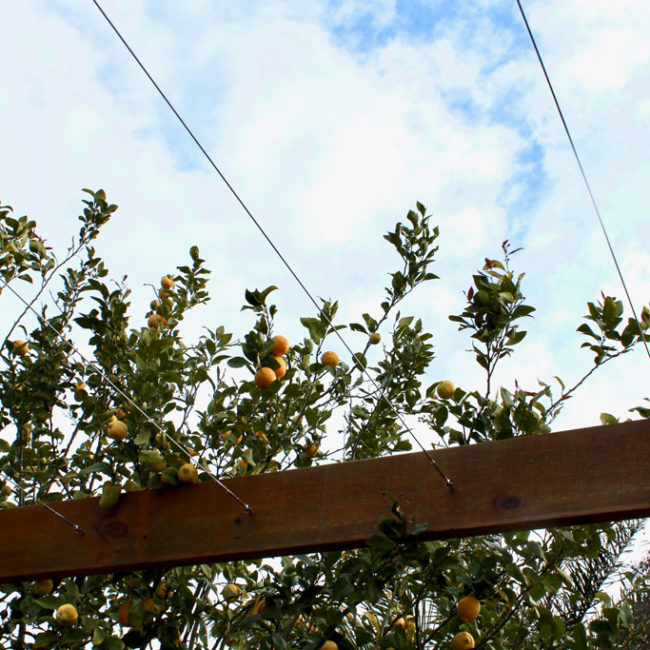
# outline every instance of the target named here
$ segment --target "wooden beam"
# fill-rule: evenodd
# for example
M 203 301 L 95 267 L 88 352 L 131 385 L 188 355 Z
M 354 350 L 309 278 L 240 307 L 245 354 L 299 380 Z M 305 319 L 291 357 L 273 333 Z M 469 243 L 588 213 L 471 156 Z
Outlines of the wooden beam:
M 83 536 L 38 505 L 0 511 L 0 583 L 28 579 L 100 573 L 302 553 L 363 546 L 382 516 L 389 514 L 388 492 L 399 501 L 404 511 L 429 524 L 426 539 L 451 538 L 506 531 L 650 516 L 650 420 L 437 450 L 432 454 L 454 483 L 453 491 L 446 488 L 423 452 L 238 478 L 226 481 L 228 486 L 255 509 L 251 517 L 214 482 L 187 487 L 140 491 L 124 495 L 114 511 L 107 513 L 99 509 L 97 498 L 52 504 L 58 511 L 83 528 Z

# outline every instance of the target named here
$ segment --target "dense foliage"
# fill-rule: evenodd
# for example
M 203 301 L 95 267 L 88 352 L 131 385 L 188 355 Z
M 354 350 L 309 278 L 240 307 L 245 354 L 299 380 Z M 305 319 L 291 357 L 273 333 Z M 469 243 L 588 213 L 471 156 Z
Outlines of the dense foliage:
M 116 209 L 102 191 L 88 192 L 77 239 L 61 262 L 40 238 L 33 220 L 13 217 L 11 207 L 0 205 L 0 277 L 27 296 L 42 318 L 34 322 L 26 306 L 5 336 L 0 353 L 0 507 L 11 508 L 33 502 L 102 496 L 101 508 L 118 507 L 121 492 L 146 488 L 179 489 L 179 468 L 190 460 L 199 470 L 199 480 L 256 473 L 308 466 L 330 457 L 347 460 L 381 456 L 411 449 L 413 443 L 404 425 L 435 432 L 438 445 L 464 445 L 509 437 L 546 434 L 565 402 L 592 372 L 634 347 L 641 337 L 638 323 L 623 319 L 623 304 L 608 295 L 588 305 L 587 321 L 578 328 L 595 360 L 575 386 L 545 383 L 531 389 L 494 387 L 494 370 L 525 336 L 522 325 L 534 310 L 522 293 L 523 276 L 511 269 L 513 251 L 504 241 L 502 259 L 488 259 L 472 280 L 463 312 L 450 318 L 471 336 L 472 354 L 485 372 L 485 388 L 474 391 L 430 381 L 433 341 L 420 319 L 399 312 L 404 297 L 436 277 L 431 271 L 439 236 L 421 204 L 384 237 L 397 253 L 399 264 L 375 313 L 336 329 L 353 331 L 348 340 L 363 341 L 352 359 L 337 364 L 324 357 L 335 335 L 337 302 L 324 300 L 319 313 L 300 319 L 306 334 L 283 355 L 274 353 L 276 307 L 268 301 L 275 287 L 246 292 L 244 309 L 251 312 L 251 329 L 238 339 L 220 325 L 190 340 L 181 336 L 181 324 L 188 311 L 206 302 L 208 271 L 197 247 L 190 249 L 189 261 L 153 291 L 149 313 L 131 316 L 130 291 L 124 282 L 114 282 L 92 243 Z M 449 648 L 458 632 L 470 632 L 479 648 L 609 648 L 636 635 L 630 599 L 613 602 L 601 589 L 638 526 L 632 522 L 431 542 L 418 539 L 421 524 L 393 503 L 393 517 L 382 520 L 366 548 L 354 551 L 189 567 L 0 586 L 0 648 L 128 647 L 177 648 L 320 648 L 327 639 L 343 649 Z M 457 603 L 469 594 L 481 601 L 480 617 L 464 622 L 457 614 Z M 287 372 L 265 389 L 254 380 L 258 367 L 268 367 L 280 374 Z M 66 621 L 61 605 L 73 605 L 80 618 Z M 630 594 L 638 577 L 631 572 L 624 578 Z M 643 310 L 643 329 L 650 325 L 650 312 Z M 650 409 L 639 405 L 637 415 L 650 417 Z M 84 359 L 73 352 L 75 346 L 89 351 Z

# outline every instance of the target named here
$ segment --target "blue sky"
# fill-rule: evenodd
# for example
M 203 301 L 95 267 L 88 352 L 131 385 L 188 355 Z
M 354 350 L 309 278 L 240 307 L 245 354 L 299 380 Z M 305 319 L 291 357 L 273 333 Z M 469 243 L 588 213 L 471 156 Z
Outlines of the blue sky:
M 480 5 L 474 3 L 448 2 L 441 0 L 432 0 L 428 2 L 417 0 L 399 0 L 394 3 L 385 3 L 391 5 L 390 20 L 382 20 L 377 11 L 377 3 L 369 3 L 361 8 L 348 20 L 333 20 L 331 29 L 338 41 L 344 46 L 360 52 L 384 46 L 391 40 L 403 36 L 414 42 L 428 42 L 435 39 L 444 29 L 451 25 L 456 25 L 462 21 L 461 37 L 468 41 L 474 40 L 476 27 L 472 19 L 478 17 L 487 18 L 502 29 L 510 31 L 513 38 L 517 40 L 519 47 L 525 47 L 521 24 L 517 20 L 515 3 L 498 2 Z M 334 14 L 349 5 L 345 0 L 333 0 L 328 3 L 329 10 Z
M 183 3 L 106 0 L 103 5 L 264 226 L 316 295 L 341 298 L 342 320 L 376 308 L 393 261 L 380 237 L 420 199 L 441 225 L 438 281 L 403 308 L 419 315 L 434 333 L 437 355 L 430 381 L 449 376 L 469 388 L 479 381 L 464 338 L 446 318 L 460 307 L 473 270 L 507 238 L 523 249 L 515 263 L 527 274 L 527 295 L 539 309 L 519 359 L 505 366 L 502 381 L 511 386 L 514 376 L 531 386 L 556 374 L 569 381 L 590 364 L 575 332 L 587 302 L 600 292 L 622 293 L 568 145 L 514 3 L 498 1 L 430 2 L 277 0 L 235 3 L 193 0 Z M 127 274 L 134 287 L 134 311 L 144 313 L 150 297 L 146 285 L 185 261 L 189 247 L 197 242 L 213 271 L 214 302 L 186 325 L 196 330 L 207 321 L 242 333 L 249 324 L 239 310 L 244 288 L 279 284 L 280 326 L 292 337 L 303 336 L 298 320 L 312 309 L 143 76 L 90 2 L 59 1 L 0 4 L 7 53 L 0 63 L 4 90 L 0 95 L 0 122 L 4 127 L 0 197 L 37 219 L 46 237 L 60 250 L 67 245 L 81 201 L 80 187 L 103 187 L 121 208 L 98 244 L 115 278 Z M 620 6 L 604 0 L 535 0 L 524 3 L 603 212 L 638 308 L 649 300 L 647 192 L 650 122 L 650 6 L 639 0 Z M 600 409 L 622 415 L 645 396 L 648 361 L 639 353 L 606 370 L 567 409 L 562 425 L 597 424 Z

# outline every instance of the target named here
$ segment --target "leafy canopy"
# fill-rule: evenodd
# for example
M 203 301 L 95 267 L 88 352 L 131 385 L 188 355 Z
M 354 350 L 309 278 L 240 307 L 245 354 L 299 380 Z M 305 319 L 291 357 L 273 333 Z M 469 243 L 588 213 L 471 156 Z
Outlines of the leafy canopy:
M 595 359 L 575 385 L 541 383 L 532 389 L 493 387 L 495 368 L 524 338 L 523 324 L 534 311 L 523 296 L 523 275 L 511 270 L 513 251 L 504 241 L 501 259 L 489 259 L 473 277 L 462 313 L 449 317 L 470 335 L 471 353 L 486 375 L 483 390 L 455 387 L 450 396 L 439 397 L 439 382 L 428 379 L 434 357 L 433 339 L 420 318 L 399 311 L 403 298 L 438 277 L 432 272 L 439 232 L 420 203 L 385 237 L 399 260 L 375 313 L 362 313 L 357 322 L 335 325 L 338 302 L 324 299 L 319 312 L 300 319 L 305 336 L 293 342 L 284 359 L 286 374 L 265 390 L 255 385 L 254 374 L 261 365 L 279 371 L 282 364 L 273 354 L 277 307 L 269 302 L 276 287 L 246 291 L 244 309 L 251 313 L 251 329 L 237 338 L 222 325 L 190 337 L 181 328 L 188 311 L 208 302 L 208 271 L 197 247 L 153 295 L 148 311 L 135 304 L 124 281 L 113 281 L 93 242 L 116 210 L 102 191 L 88 191 L 77 237 L 61 261 L 39 236 L 34 220 L 13 217 L 11 207 L 0 204 L 0 276 L 22 294 L 30 283 L 36 322 L 26 307 L 5 334 L 0 353 L 0 507 L 11 508 L 34 502 L 102 496 L 99 507 L 114 508 L 125 491 L 147 488 L 179 489 L 178 468 L 190 460 L 199 470 L 199 481 L 212 480 L 206 470 L 222 478 L 308 466 L 330 458 L 347 460 L 375 457 L 412 449 L 405 423 L 435 445 L 462 445 L 517 436 L 546 434 L 566 401 L 596 369 L 634 348 L 650 321 L 650 313 L 644 308 L 642 325 L 623 319 L 623 304 L 608 295 L 588 305 L 587 321 L 578 327 Z M 56 580 L 53 585 L 28 583 L 0 585 L 0 648 L 205 648 L 316 649 L 329 639 L 340 648 L 446 648 L 459 631 L 469 632 L 480 648 L 608 648 L 636 634 L 629 600 L 612 601 L 601 589 L 638 526 L 634 522 L 430 542 L 418 538 L 423 526 L 394 502 L 391 517 L 383 520 L 365 548 L 353 551 Z M 321 356 L 332 344 L 335 327 L 355 342 L 355 356 L 337 365 L 322 365 Z M 472 594 L 481 601 L 478 620 L 461 621 L 455 607 L 461 597 Z M 68 626 L 54 612 L 63 604 L 74 605 L 80 618 Z M 382 346 L 371 346 L 370 335 L 381 330 Z M 74 353 L 74 346 L 89 350 L 84 360 Z M 637 406 L 638 415 L 650 417 L 648 406 Z

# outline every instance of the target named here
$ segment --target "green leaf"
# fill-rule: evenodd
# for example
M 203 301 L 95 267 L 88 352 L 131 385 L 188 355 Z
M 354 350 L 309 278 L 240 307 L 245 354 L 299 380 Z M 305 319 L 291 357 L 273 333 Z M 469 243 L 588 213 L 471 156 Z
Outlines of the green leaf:
M 529 591 L 530 596 L 537 602 L 541 600 L 546 594 L 546 588 L 542 582 L 538 582 L 531 587 Z
M 79 472 L 80 475 L 83 475 L 96 472 L 99 473 L 103 473 L 107 475 L 112 475 L 113 468 L 109 464 L 102 462 L 98 462 L 86 467 Z
M 373 534 L 367 541 L 367 546 L 373 549 L 380 551 L 391 551 L 395 546 L 395 542 L 394 542 L 385 536 L 380 534 Z
M 522 330 L 520 331 L 516 331 L 512 334 L 511 334 L 507 340 L 507 345 L 514 345 L 518 343 L 523 340 L 527 333 L 527 332 Z
M 634 623 L 634 616 L 633 612 L 628 603 L 623 602 L 619 607 L 620 619 L 623 626 L 628 627 L 632 626 Z
M 358 323 L 351 323 L 350 322 L 349 327 L 352 331 L 362 332 L 360 333 L 367 333 L 367 332 L 366 328 L 362 325 Z
M 537 310 L 534 307 L 526 305 L 518 305 L 513 312 L 513 318 L 518 318 L 530 315 L 532 313 Z
M 250 367 L 249 363 L 246 358 L 240 357 L 232 357 L 227 361 L 227 365 L 233 368 L 237 368 Z
M 404 317 L 399 320 L 397 328 L 398 330 L 402 330 L 406 328 L 411 324 L 415 317 L 409 316 L 408 317 Z
M 573 650 L 588 650 L 586 631 L 584 625 L 581 623 L 576 623 L 573 627 L 572 632 L 574 641 Z
M 59 636 L 56 632 L 52 631 L 48 631 L 37 635 L 33 644 L 32 648 L 45 648 L 50 647 L 57 642 Z
M 593 599 L 598 600 L 601 602 L 608 608 L 611 604 L 611 598 L 607 593 L 602 591 L 598 591 L 595 595 Z
M 319 343 L 325 334 L 326 327 L 319 319 L 313 318 L 301 318 L 300 320 L 303 325 L 309 330 L 310 337 L 315 343 Z
M 38 605 L 44 609 L 54 610 L 58 608 L 61 603 L 61 599 L 56 596 L 50 595 L 48 596 L 44 596 L 40 598 L 35 600 Z
M 258 307 L 262 304 L 256 292 L 252 292 L 248 290 L 245 290 L 245 298 L 248 303 L 254 307 Z
M 362 316 L 365 322 L 368 329 L 367 331 L 373 332 L 377 330 L 378 325 L 377 321 L 368 314 L 364 313 Z
M 592 337 L 597 340 L 600 340 L 600 336 L 596 335 L 593 331 L 589 326 L 588 324 L 584 323 L 577 328 L 577 331 L 582 333 L 588 336 Z
M 149 444 L 151 437 L 151 433 L 149 429 L 144 427 L 139 430 L 137 435 L 134 440 L 134 444 L 139 445 Z
M 550 611 L 543 607 L 538 607 L 539 623 L 539 634 L 542 639 L 551 639 L 554 635 L 554 622 L 553 617 Z

